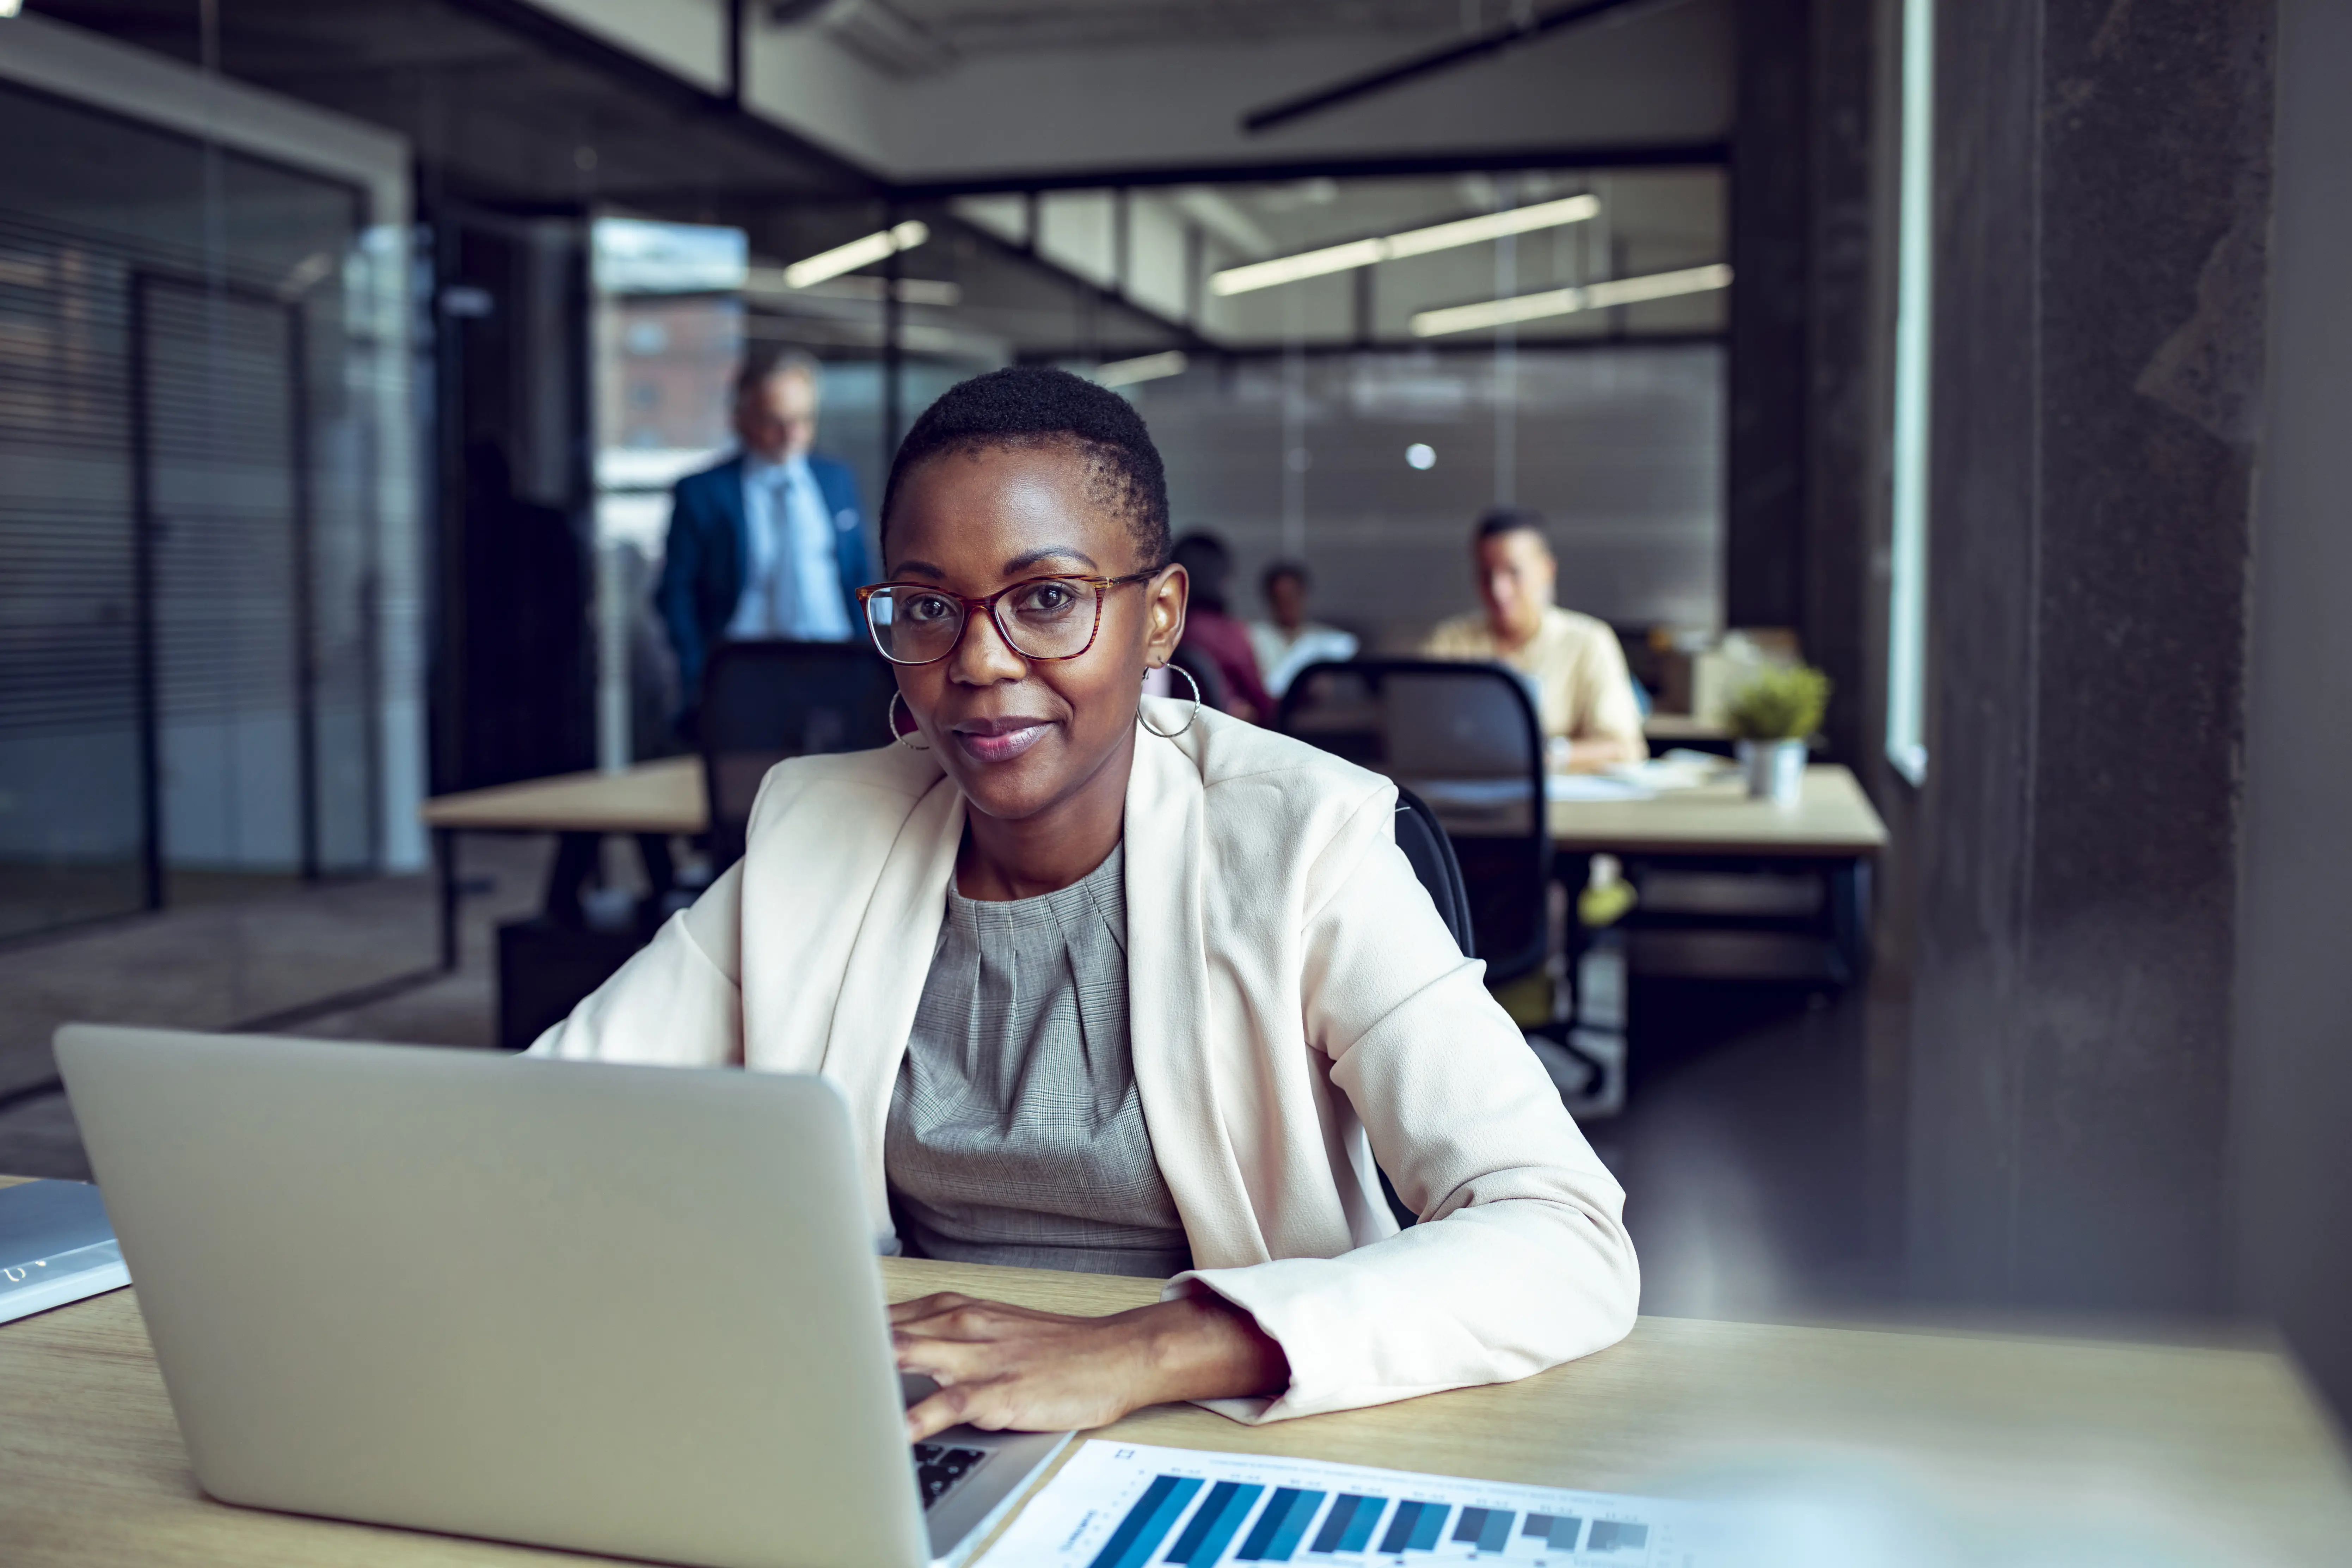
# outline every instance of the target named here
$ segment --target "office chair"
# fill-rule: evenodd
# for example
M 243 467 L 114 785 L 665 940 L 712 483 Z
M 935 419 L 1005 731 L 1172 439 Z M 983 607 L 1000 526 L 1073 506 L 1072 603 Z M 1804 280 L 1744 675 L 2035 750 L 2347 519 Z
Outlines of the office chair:
M 1405 856 L 1462 952 L 1470 956 L 1475 946 L 1474 930 L 1465 879 L 1452 843 L 1431 807 L 1411 790 L 1400 785 L 1394 827 L 1395 842 Z
M 896 686 L 888 664 L 867 644 L 754 640 L 724 643 L 714 651 L 706 672 L 697 731 L 703 760 L 713 874 L 741 858 L 749 816 L 761 780 L 773 764 L 789 757 L 867 749 L 890 742 L 887 714 Z
M 1519 676 L 1498 665 L 1412 659 L 1369 659 L 1310 665 L 1293 680 L 1277 710 L 1275 728 L 1393 778 L 1411 791 L 1413 805 L 1450 842 L 1462 895 L 1464 951 L 1486 962 L 1489 984 L 1505 984 L 1541 969 L 1552 948 L 1549 889 L 1552 856 L 1546 808 L 1544 745 L 1536 710 Z M 1399 842 L 1404 845 L 1408 830 L 1401 815 Z

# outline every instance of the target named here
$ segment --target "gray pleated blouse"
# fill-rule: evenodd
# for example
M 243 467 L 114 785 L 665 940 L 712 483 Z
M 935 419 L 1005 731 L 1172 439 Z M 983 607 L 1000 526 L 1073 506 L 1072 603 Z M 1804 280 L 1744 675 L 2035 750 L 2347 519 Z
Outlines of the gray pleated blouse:
M 1134 1079 L 1129 1022 L 1122 847 L 1084 879 L 1054 893 L 1005 902 L 967 900 L 950 882 L 948 910 L 891 1102 L 885 1137 L 886 1167 L 903 1247 L 911 1257 L 1164 1278 L 1192 1267 L 1190 1250 L 1176 1207 L 1155 1159 Z

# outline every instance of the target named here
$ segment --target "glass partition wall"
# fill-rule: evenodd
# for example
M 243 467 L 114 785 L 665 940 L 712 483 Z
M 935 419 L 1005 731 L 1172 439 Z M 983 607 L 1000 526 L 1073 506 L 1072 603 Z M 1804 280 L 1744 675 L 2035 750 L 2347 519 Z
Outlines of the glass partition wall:
M 363 196 L 355 189 L 25 90 L 0 87 L 0 143 L 41 153 L 0 160 L 0 937 L 306 876 L 372 868 L 380 861 L 374 650 L 378 369 L 370 325 L 375 290 Z
M 1304 560 L 1316 574 L 1318 615 L 1359 630 L 1373 647 L 1410 647 L 1431 622 L 1473 604 L 1465 540 L 1477 515 L 1497 503 L 1543 510 L 1561 555 L 1561 601 L 1629 629 L 1719 626 L 1727 283 L 1723 171 L 1705 166 L 1624 172 L 1563 170 L 972 193 L 919 201 L 803 203 L 610 216 L 597 226 L 603 752 L 608 766 L 677 748 L 667 719 L 678 706 L 664 637 L 646 606 L 676 479 L 729 451 L 727 381 L 744 353 L 789 346 L 816 354 L 826 372 L 818 446 L 856 470 L 871 517 L 896 440 L 929 399 L 963 376 L 1012 362 L 1056 363 L 1118 388 L 1143 410 L 1167 458 L 1176 525 L 1221 532 L 1242 564 L 1239 612 L 1255 616 L 1255 574 L 1275 559 Z

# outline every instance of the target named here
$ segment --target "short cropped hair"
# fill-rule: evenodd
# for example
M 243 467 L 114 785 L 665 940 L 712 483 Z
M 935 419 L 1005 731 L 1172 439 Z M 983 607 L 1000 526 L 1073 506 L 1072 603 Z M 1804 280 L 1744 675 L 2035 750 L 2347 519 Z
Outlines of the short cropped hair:
M 1270 596 L 1275 584 L 1285 577 L 1296 579 L 1303 591 L 1312 587 L 1311 574 L 1304 563 L 1287 559 L 1276 561 L 1265 567 L 1260 579 L 1261 595 Z
M 1088 498 L 1118 513 L 1128 524 L 1145 570 L 1166 565 L 1170 549 L 1169 507 L 1163 462 L 1139 414 L 1117 393 L 1060 369 L 1015 365 L 966 380 L 947 391 L 919 417 L 898 447 L 886 486 L 880 524 L 886 544 L 897 498 L 908 473 L 935 457 L 988 450 L 1062 447 L 1078 453 L 1090 467 Z
M 822 390 L 822 365 L 815 356 L 802 349 L 784 347 L 747 354 L 734 379 L 733 396 L 738 403 L 769 380 L 788 374 L 804 375 L 814 388 Z
M 1516 532 L 1532 532 L 1550 549 L 1546 520 L 1541 512 L 1529 509 L 1511 507 L 1497 507 L 1490 510 L 1480 518 L 1474 533 L 1474 548 L 1487 540 Z

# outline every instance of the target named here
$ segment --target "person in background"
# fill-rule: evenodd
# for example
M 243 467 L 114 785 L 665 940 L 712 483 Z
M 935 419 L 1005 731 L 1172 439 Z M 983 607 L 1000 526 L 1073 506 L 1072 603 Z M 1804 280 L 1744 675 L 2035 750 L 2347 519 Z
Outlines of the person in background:
M 1617 637 L 1603 621 L 1559 607 L 1553 602 L 1558 567 L 1538 512 L 1497 508 L 1482 518 L 1473 535 L 1474 563 L 1484 610 L 1441 622 L 1427 640 L 1423 652 L 1433 658 L 1499 662 L 1527 676 L 1536 689 L 1538 711 L 1555 767 L 1584 772 L 1647 757 L 1647 749 L 1631 677 Z
M 1190 610 L 1179 651 L 1202 656 L 1213 665 L 1223 682 L 1229 711 L 1260 724 L 1271 723 L 1276 706 L 1263 681 L 1248 629 L 1227 612 L 1226 590 L 1232 573 L 1232 556 L 1225 543 L 1214 534 L 1195 531 L 1177 540 L 1171 559 L 1186 569 L 1191 582 Z
M 1359 641 L 1352 634 L 1327 626 L 1311 623 L 1307 618 L 1308 571 L 1303 563 L 1283 560 L 1267 567 L 1261 579 L 1261 592 L 1273 619 L 1250 624 L 1250 640 L 1268 693 L 1279 700 L 1297 673 L 1314 662 L 1350 660 L 1358 651 Z
M 820 395 L 820 368 L 813 356 L 796 351 L 747 361 L 736 379 L 733 424 L 741 447 L 739 455 L 677 482 L 656 601 L 677 655 L 681 700 L 688 718 L 698 706 L 703 672 L 711 648 L 723 640 L 766 638 L 844 642 L 861 635 L 862 613 L 854 594 L 872 574 L 856 480 L 845 464 L 814 453 Z

